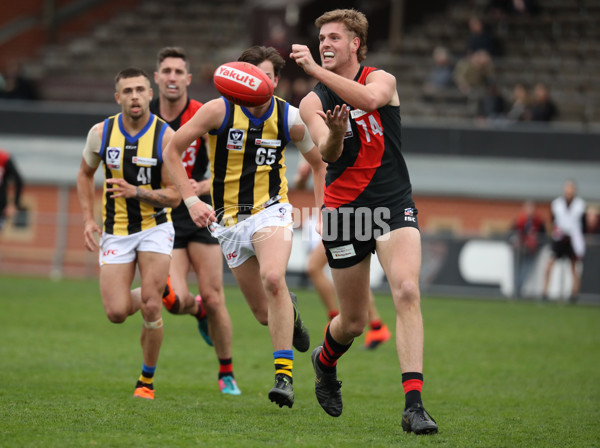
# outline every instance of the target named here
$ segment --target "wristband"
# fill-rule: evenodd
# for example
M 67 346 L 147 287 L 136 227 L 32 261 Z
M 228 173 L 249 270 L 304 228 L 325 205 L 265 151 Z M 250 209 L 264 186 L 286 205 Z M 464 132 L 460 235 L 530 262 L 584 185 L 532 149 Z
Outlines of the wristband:
M 192 196 L 185 199 L 184 202 L 187 208 L 189 209 L 195 204 L 202 201 L 196 196 Z

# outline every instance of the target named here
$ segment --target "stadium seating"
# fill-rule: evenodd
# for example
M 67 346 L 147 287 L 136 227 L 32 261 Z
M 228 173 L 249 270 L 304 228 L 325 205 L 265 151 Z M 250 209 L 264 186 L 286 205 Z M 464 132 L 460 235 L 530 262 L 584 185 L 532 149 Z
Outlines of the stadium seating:
M 118 70 L 128 65 L 137 65 L 151 72 L 157 49 L 167 45 L 182 45 L 190 52 L 196 82 L 192 87 L 192 94 L 203 98 L 213 69 L 224 61 L 235 58 L 240 51 L 251 43 L 251 30 L 247 25 L 251 2 L 224 0 L 217 2 L 204 2 L 143 0 L 135 10 L 122 14 L 90 31 L 89 35 L 75 39 L 66 44 L 46 47 L 41 56 L 29 70 L 40 82 L 40 89 L 44 99 L 64 101 L 105 101 L 112 96 L 112 78 Z M 546 0 L 541 2 L 542 10 L 539 15 L 492 20 L 487 19 L 491 31 L 499 41 L 503 51 L 501 56 L 494 57 L 495 80 L 508 101 L 514 84 L 520 82 L 531 88 L 538 82 L 547 83 L 560 112 L 559 121 L 600 124 L 600 82 L 597 76 L 600 65 L 600 3 L 596 0 Z M 400 53 L 387 50 L 385 42 L 370 42 L 369 63 L 386 69 L 396 75 L 404 117 L 460 119 L 475 117 L 476 100 L 453 91 L 423 99 L 422 86 L 432 64 L 431 53 L 438 44 L 447 47 L 456 59 L 464 55 L 467 47 L 468 20 L 474 14 L 483 15 L 488 0 L 459 0 L 451 3 L 447 10 L 432 13 L 419 23 L 406 26 Z

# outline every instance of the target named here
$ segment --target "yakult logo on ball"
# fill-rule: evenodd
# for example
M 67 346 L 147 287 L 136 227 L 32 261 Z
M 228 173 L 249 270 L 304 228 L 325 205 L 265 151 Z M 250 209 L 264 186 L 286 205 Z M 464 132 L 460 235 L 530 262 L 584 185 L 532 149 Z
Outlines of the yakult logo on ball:
M 215 76 L 216 76 L 228 79 L 245 86 L 255 91 L 256 91 L 262 82 L 263 81 L 255 77 L 237 69 L 230 67 L 224 66 L 220 66 L 218 70 Z

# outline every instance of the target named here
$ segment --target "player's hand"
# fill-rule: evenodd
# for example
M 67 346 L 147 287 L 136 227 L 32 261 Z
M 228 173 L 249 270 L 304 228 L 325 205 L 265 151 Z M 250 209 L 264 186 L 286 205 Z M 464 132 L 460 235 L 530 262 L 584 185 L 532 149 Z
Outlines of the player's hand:
M 84 241 L 86 249 L 91 252 L 98 250 L 99 246 L 95 238 L 95 234 L 102 235 L 102 232 L 100 228 L 94 220 L 85 221 L 83 235 L 84 233 Z
M 290 54 L 290 58 L 296 62 L 298 66 L 299 66 L 304 70 L 307 75 L 312 76 L 315 72 L 320 66 L 316 63 L 308 47 L 304 45 L 294 44 L 292 46 L 292 51 Z
M 348 126 L 349 112 L 348 106 L 344 104 L 343 106 L 336 105 L 333 111 L 329 110 L 326 113 L 317 109 L 317 114 L 321 116 L 332 133 L 336 135 L 345 134 Z
M 191 206 L 188 210 L 191 218 L 198 227 L 208 227 L 216 221 L 216 214 L 211 206 L 201 201 L 199 201 Z
M 122 178 L 112 178 L 106 179 L 106 183 L 109 185 L 106 189 L 107 193 L 112 193 L 110 197 L 113 198 L 135 198 L 137 193 L 136 186 L 130 184 Z

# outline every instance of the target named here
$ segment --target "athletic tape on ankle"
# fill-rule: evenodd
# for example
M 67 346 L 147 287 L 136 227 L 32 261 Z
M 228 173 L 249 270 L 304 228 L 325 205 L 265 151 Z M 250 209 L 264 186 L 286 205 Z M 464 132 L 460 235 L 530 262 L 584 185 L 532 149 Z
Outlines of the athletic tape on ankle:
M 161 317 L 160 319 L 154 322 L 150 322 L 144 321 L 143 325 L 144 325 L 145 328 L 153 330 L 154 329 L 159 329 L 163 327 L 163 322 Z
M 188 209 L 192 207 L 195 204 L 202 201 L 196 196 L 192 196 L 187 198 L 184 201 L 185 204 Z

